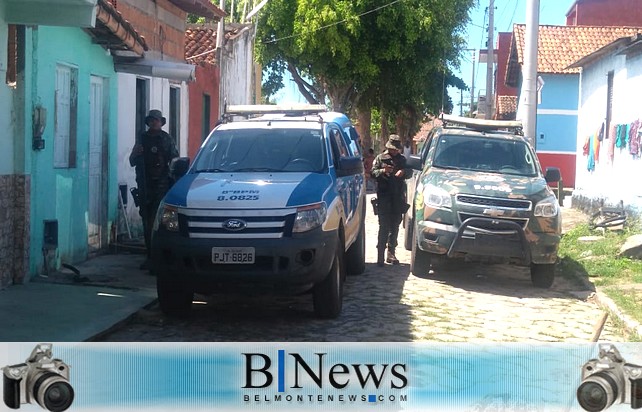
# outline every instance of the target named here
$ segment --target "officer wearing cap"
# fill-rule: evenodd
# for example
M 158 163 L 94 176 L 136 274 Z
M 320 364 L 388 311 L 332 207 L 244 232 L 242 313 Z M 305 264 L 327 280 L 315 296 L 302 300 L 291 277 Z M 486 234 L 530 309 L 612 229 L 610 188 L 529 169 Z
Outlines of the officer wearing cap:
M 377 182 L 377 204 L 379 223 L 377 265 L 384 266 L 384 254 L 386 263 L 398 264 L 399 260 L 395 257 L 399 227 L 403 215 L 407 209 L 405 194 L 405 180 L 412 176 L 412 171 L 406 167 L 406 159 L 401 153 L 403 148 L 400 137 L 393 133 L 386 144 L 386 151 L 378 155 L 374 160 L 371 175 Z
M 140 268 L 147 269 L 150 250 L 151 232 L 156 213 L 160 202 L 169 189 L 170 185 L 169 165 L 172 159 L 179 156 L 174 139 L 161 128 L 167 123 L 160 110 L 150 110 L 145 120 L 147 130 L 139 135 L 129 157 L 130 165 L 135 168 L 138 191 L 138 199 L 139 213 L 143 222 L 145 244 L 147 251 L 147 258 Z

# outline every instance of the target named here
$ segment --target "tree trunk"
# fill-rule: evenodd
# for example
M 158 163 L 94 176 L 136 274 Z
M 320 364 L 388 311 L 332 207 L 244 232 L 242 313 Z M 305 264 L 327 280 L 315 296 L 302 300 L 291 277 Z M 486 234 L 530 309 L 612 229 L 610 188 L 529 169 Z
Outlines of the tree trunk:
M 397 133 L 400 137 L 403 144 L 407 140 L 408 136 L 407 118 L 406 118 L 404 109 L 403 111 L 402 109 L 399 114 L 396 117 L 396 125 L 397 129 L 396 131 Z
M 372 137 L 370 132 L 372 116 L 371 115 L 371 108 L 359 108 L 357 111 L 357 122 L 356 129 L 360 136 L 362 148 L 364 152 L 373 147 Z
M 388 120 L 388 112 L 386 108 L 382 106 L 380 110 L 381 110 L 381 133 L 379 145 L 380 151 L 384 148 L 390 134 Z

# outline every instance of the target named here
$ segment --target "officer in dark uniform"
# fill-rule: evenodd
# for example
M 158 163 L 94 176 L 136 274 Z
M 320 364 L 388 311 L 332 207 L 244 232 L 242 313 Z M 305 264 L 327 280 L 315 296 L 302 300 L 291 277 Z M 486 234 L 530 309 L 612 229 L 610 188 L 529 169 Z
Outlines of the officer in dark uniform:
M 160 128 L 167 123 L 160 110 L 150 110 L 145 120 L 148 129 L 138 137 L 129 158 L 130 166 L 135 167 L 138 190 L 138 205 L 143 224 L 145 245 L 147 250 L 147 259 L 149 259 L 150 251 L 151 231 L 160 202 L 171 186 L 169 167 L 171 160 L 179 156 L 174 139 L 167 133 Z M 141 269 L 148 269 L 148 261 L 141 263 Z
M 377 265 L 384 266 L 384 256 L 387 248 L 386 263 L 398 264 L 399 260 L 395 256 L 399 228 L 402 218 L 408 207 L 405 199 L 406 187 L 405 180 L 412 176 L 412 171 L 406 167 L 406 158 L 401 154 L 402 146 L 399 136 L 392 134 L 386 144 L 386 151 L 378 155 L 374 160 L 371 175 L 377 180 L 377 204 L 379 223 Z

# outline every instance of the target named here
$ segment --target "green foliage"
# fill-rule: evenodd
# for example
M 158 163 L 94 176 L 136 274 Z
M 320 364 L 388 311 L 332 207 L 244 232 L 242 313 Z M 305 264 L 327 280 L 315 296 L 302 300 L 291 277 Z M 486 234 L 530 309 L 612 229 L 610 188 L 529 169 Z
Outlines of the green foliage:
M 640 232 L 638 225 L 630 225 L 623 231 L 590 231 L 588 224 L 580 224 L 562 236 L 559 251 L 560 262 L 559 269 L 562 275 L 584 277 L 603 290 L 605 294 L 615 301 L 622 310 L 642 322 L 642 261 L 618 256 L 620 248 L 629 236 Z M 597 236 L 603 236 L 602 239 L 588 242 L 579 240 L 584 236 Z M 630 285 L 639 285 L 634 288 Z
M 333 107 L 347 111 L 358 105 L 362 107 L 381 107 L 393 115 L 410 106 L 415 112 L 422 113 L 442 107 L 444 85 L 463 86 L 463 81 L 454 77 L 447 67 L 457 65 L 459 52 L 464 42 L 461 36 L 474 0 L 400 0 L 391 4 L 389 0 L 271 0 L 260 14 L 257 31 L 257 58 L 265 67 L 268 80 L 263 92 L 274 93 L 282 84 L 283 74 L 286 69 L 291 71 L 295 80 L 302 78 L 311 82 L 299 82 L 308 92 L 308 101 L 329 99 Z

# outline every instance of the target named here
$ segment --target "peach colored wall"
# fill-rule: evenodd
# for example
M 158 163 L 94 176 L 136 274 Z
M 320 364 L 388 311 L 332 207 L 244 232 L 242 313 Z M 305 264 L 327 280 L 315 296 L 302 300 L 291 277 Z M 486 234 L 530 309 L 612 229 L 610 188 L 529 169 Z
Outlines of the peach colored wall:
M 196 66 L 196 81 L 189 83 L 189 103 L 188 150 L 188 156 L 193 160 L 196 153 L 203 142 L 202 128 L 203 94 L 210 95 L 210 130 L 213 129 L 218 119 L 219 107 L 220 74 L 219 67 L 206 64 Z

